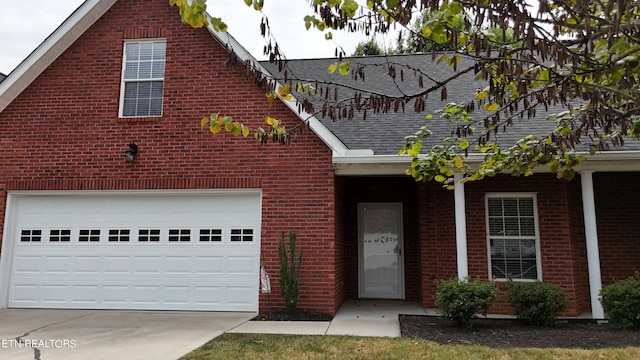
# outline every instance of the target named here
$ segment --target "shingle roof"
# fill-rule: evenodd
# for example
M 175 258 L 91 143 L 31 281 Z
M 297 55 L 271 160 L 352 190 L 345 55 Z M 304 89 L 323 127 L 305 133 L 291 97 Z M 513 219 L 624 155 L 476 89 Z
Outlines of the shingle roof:
M 448 95 L 446 101 L 441 101 L 441 90 L 431 93 L 426 102 L 426 112 L 415 113 L 412 102 L 403 110 L 396 112 L 392 110 L 382 113 L 367 112 L 365 121 L 363 112 L 356 112 L 352 120 L 342 119 L 334 121 L 320 114 L 316 115 L 326 127 L 332 132 L 350 149 L 372 149 L 375 155 L 396 155 L 403 145 L 405 136 L 413 134 L 422 126 L 426 124 L 425 116 L 444 107 L 448 102 L 467 103 L 474 99 L 473 90 L 484 87 L 482 81 L 474 81 L 475 74 L 471 71 L 449 82 L 446 87 Z M 384 65 L 388 63 L 405 65 L 414 69 L 419 69 L 428 76 L 423 78 L 423 89 L 431 87 L 438 81 L 442 81 L 454 75 L 454 70 L 449 66 L 432 61 L 432 54 L 412 54 L 408 55 L 358 57 L 344 60 L 352 60 L 352 71 L 358 63 L 365 65 L 365 80 L 353 80 L 351 76 L 343 76 L 337 73 L 328 73 L 327 68 L 337 60 L 333 59 L 317 59 L 287 60 L 288 78 L 302 79 L 312 85 L 317 81 L 342 85 L 338 91 L 338 99 L 347 99 L 352 97 L 355 89 L 365 92 L 372 90 L 383 91 L 389 95 L 399 95 L 420 90 L 414 72 L 405 68 L 403 75 L 405 81 L 400 81 L 400 66 L 396 66 L 397 73 L 395 82 L 390 77 Z M 514 126 L 509 128 L 506 132 L 500 131 L 493 138 L 504 144 L 512 144 L 523 137 L 532 134 L 542 136 L 547 135 L 556 123 L 547 119 L 547 115 L 561 111 L 561 107 L 551 108 L 546 113 L 542 107 L 537 110 L 535 118 L 514 119 Z M 452 127 L 451 123 L 435 115 L 428 123 L 433 134 L 429 140 L 423 142 L 425 149 L 442 142 L 443 138 L 451 136 Z M 640 150 L 640 142 L 629 140 L 621 150 Z M 260 63 L 276 76 L 281 76 L 276 67 L 268 62 Z M 470 60 L 462 59 L 458 66 L 458 72 L 474 64 Z M 313 101 L 316 112 L 322 108 L 322 99 L 318 95 Z M 480 109 L 471 114 L 478 119 L 488 114 Z M 324 88 L 325 84 L 317 87 Z

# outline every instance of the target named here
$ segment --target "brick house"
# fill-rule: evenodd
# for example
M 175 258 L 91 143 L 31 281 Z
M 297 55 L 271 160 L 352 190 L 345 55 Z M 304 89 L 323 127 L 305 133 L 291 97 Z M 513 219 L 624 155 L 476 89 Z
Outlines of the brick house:
M 640 196 L 634 191 L 640 178 L 640 146 L 630 142 L 623 150 L 597 154 L 581 165 L 574 181 L 557 180 L 553 174 L 541 172 L 523 179 L 502 175 L 447 191 L 432 183 L 417 183 L 405 175 L 408 159 L 395 155 L 405 135 L 413 133 L 425 117 L 399 113 L 370 114 L 367 118 L 336 122 L 301 112 L 293 101 L 280 101 L 269 107 L 262 92 L 240 68 L 224 66 L 231 47 L 239 57 L 257 63 L 230 35 L 184 25 L 166 0 L 88 0 L 0 84 L 0 143 L 0 213 L 4 215 L 0 261 L 0 307 L 250 311 L 266 312 L 283 308 L 278 287 L 277 242 L 282 231 L 296 231 L 303 256 L 299 308 L 334 314 L 346 299 L 383 298 L 419 301 L 427 308 L 434 307 L 435 279 L 470 276 L 501 281 L 508 273 L 524 281 L 536 279 L 560 284 L 571 298 L 567 316 L 591 313 L 596 319 L 604 316 L 596 295 L 601 287 L 640 268 L 640 241 L 630 216 L 640 211 Z M 254 127 L 262 126 L 266 115 L 280 118 L 288 127 L 307 121 L 309 130 L 297 133 L 291 147 L 261 146 L 249 140 L 200 130 L 199 118 L 216 111 Z M 319 79 L 326 75 L 327 58 L 289 62 Z M 261 291 L 261 268 L 271 276 L 271 293 Z M 494 309 L 495 313 L 510 313 L 503 300 Z M 404 56 L 397 61 L 420 62 L 419 56 Z M 276 75 L 270 64 L 262 63 L 265 73 Z

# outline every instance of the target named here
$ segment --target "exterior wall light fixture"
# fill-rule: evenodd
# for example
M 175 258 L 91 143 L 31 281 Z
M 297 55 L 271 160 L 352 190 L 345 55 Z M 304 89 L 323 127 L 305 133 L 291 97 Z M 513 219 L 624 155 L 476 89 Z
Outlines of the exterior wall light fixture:
M 130 142 L 130 143 L 124 153 L 126 162 L 129 163 L 133 163 L 136 157 L 138 151 L 138 147 L 134 142 Z

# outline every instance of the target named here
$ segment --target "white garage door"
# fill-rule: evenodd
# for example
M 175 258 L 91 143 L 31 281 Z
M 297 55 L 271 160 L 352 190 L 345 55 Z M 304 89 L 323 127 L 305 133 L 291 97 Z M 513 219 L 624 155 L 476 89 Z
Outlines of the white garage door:
M 242 192 L 172 193 L 127 193 L 30 196 L 25 194 L 11 195 L 10 220 L 13 253 L 8 290 L 8 307 L 28 308 L 125 309 L 236 311 L 258 311 L 258 300 L 261 205 L 259 191 Z

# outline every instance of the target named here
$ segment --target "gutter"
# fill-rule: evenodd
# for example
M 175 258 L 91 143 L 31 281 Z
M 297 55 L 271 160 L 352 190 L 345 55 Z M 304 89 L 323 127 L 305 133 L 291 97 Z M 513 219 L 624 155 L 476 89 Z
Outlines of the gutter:
M 412 157 L 405 155 L 373 155 L 373 150 L 347 150 L 344 155 L 336 156 L 334 153 L 333 160 L 336 175 L 345 176 L 406 175 L 406 170 L 412 161 Z M 640 171 L 640 151 L 614 151 L 600 152 L 593 155 L 584 152 L 578 153 L 588 158 L 574 169 L 577 171 L 612 172 L 623 172 Z M 466 159 L 468 164 L 472 165 L 481 163 L 485 155 L 477 154 L 470 154 Z M 535 169 L 535 173 L 550 173 L 549 169 L 543 165 Z

